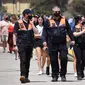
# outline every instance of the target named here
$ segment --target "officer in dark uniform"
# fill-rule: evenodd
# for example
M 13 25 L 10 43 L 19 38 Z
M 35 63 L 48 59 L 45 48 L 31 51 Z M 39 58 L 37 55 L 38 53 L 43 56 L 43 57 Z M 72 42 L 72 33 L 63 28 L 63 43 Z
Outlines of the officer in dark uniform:
M 85 60 L 85 22 L 83 22 L 81 21 L 81 17 L 79 16 L 77 16 L 77 19 L 78 21 L 75 27 L 75 31 L 73 33 L 75 37 L 75 41 L 74 50 L 76 57 L 76 62 L 77 74 L 77 78 L 78 80 L 82 80 L 83 77 L 84 79 L 84 74 Z
M 48 21 L 46 24 L 46 25 L 43 31 L 43 37 L 44 41 L 43 44 L 44 46 L 48 45 L 48 49 L 51 62 L 52 72 L 52 82 L 56 82 L 58 79 L 59 72 L 58 57 L 58 52 L 60 53 L 60 57 L 61 69 L 60 75 L 61 77 L 61 81 L 66 81 L 67 64 L 67 55 L 68 51 L 67 53 L 66 38 L 66 34 L 67 32 L 72 41 L 71 44 L 75 44 L 74 38 L 70 27 L 67 21 L 64 16 L 61 16 L 60 9 L 60 8 L 56 6 L 51 10 L 53 10 L 54 18 L 49 20 Z
M 19 53 L 20 59 L 20 69 L 21 75 L 20 79 L 21 83 L 26 83 L 31 81 L 28 79 L 29 71 L 30 64 L 30 60 L 32 56 L 33 45 L 34 37 L 34 32 L 37 33 L 37 29 L 35 27 L 33 23 L 33 21 L 31 21 L 32 17 L 32 11 L 29 9 L 25 9 L 23 12 L 23 19 L 18 21 L 15 25 L 14 27 L 14 31 L 17 39 L 16 41 Z

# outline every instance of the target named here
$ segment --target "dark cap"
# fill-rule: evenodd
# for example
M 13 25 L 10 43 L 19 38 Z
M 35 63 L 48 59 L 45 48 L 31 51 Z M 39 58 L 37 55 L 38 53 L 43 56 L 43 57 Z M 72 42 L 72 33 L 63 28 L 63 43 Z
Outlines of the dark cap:
M 26 9 L 23 11 L 23 15 L 28 14 L 32 14 L 32 11 L 30 9 Z

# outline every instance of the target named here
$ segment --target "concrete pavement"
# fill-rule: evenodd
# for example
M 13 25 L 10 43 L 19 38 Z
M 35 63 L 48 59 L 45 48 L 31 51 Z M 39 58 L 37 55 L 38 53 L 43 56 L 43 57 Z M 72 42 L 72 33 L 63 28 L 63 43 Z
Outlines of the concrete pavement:
M 12 54 L 6 53 L 2 53 L 2 49 L 0 46 L 0 85 L 21 85 L 21 82 L 19 80 L 20 76 L 19 73 L 20 75 L 19 62 L 20 64 L 19 59 L 17 60 L 16 61 L 13 53 Z M 36 62 L 35 57 L 33 57 L 31 61 L 30 73 L 29 78 L 31 81 L 31 83 L 24 84 L 27 85 L 56 85 L 54 84 L 61 85 L 85 85 L 85 77 L 82 81 L 78 81 L 76 77 L 74 77 L 73 64 L 73 62 L 68 62 L 68 67 L 67 71 L 68 69 L 67 73 L 66 78 L 67 76 L 67 81 L 65 82 L 61 82 L 61 80 L 59 77 L 58 82 L 51 82 L 51 75 L 49 76 L 45 75 L 47 74 L 41 75 L 37 75 L 38 70 L 37 69 L 37 60 Z

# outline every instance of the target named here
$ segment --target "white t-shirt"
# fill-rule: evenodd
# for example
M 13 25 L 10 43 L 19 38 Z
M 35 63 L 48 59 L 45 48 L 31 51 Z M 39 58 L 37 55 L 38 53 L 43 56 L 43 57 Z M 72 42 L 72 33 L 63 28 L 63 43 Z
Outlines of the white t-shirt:
M 41 37 L 42 36 L 43 28 L 44 28 L 43 25 L 39 26 L 41 25 L 37 25 L 36 27 L 38 30 L 38 35 L 39 33 Z

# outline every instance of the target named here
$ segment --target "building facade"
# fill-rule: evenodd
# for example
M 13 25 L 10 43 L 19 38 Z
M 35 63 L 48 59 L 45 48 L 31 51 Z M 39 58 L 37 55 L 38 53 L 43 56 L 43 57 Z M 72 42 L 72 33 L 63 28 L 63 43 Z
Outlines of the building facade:
M 30 8 L 30 3 L 28 1 L 30 0 L 2 0 L 1 3 L 2 1 L 2 6 L 4 6 L 5 10 L 6 8 L 7 13 L 14 14 L 21 14 L 24 9 L 29 8 Z

